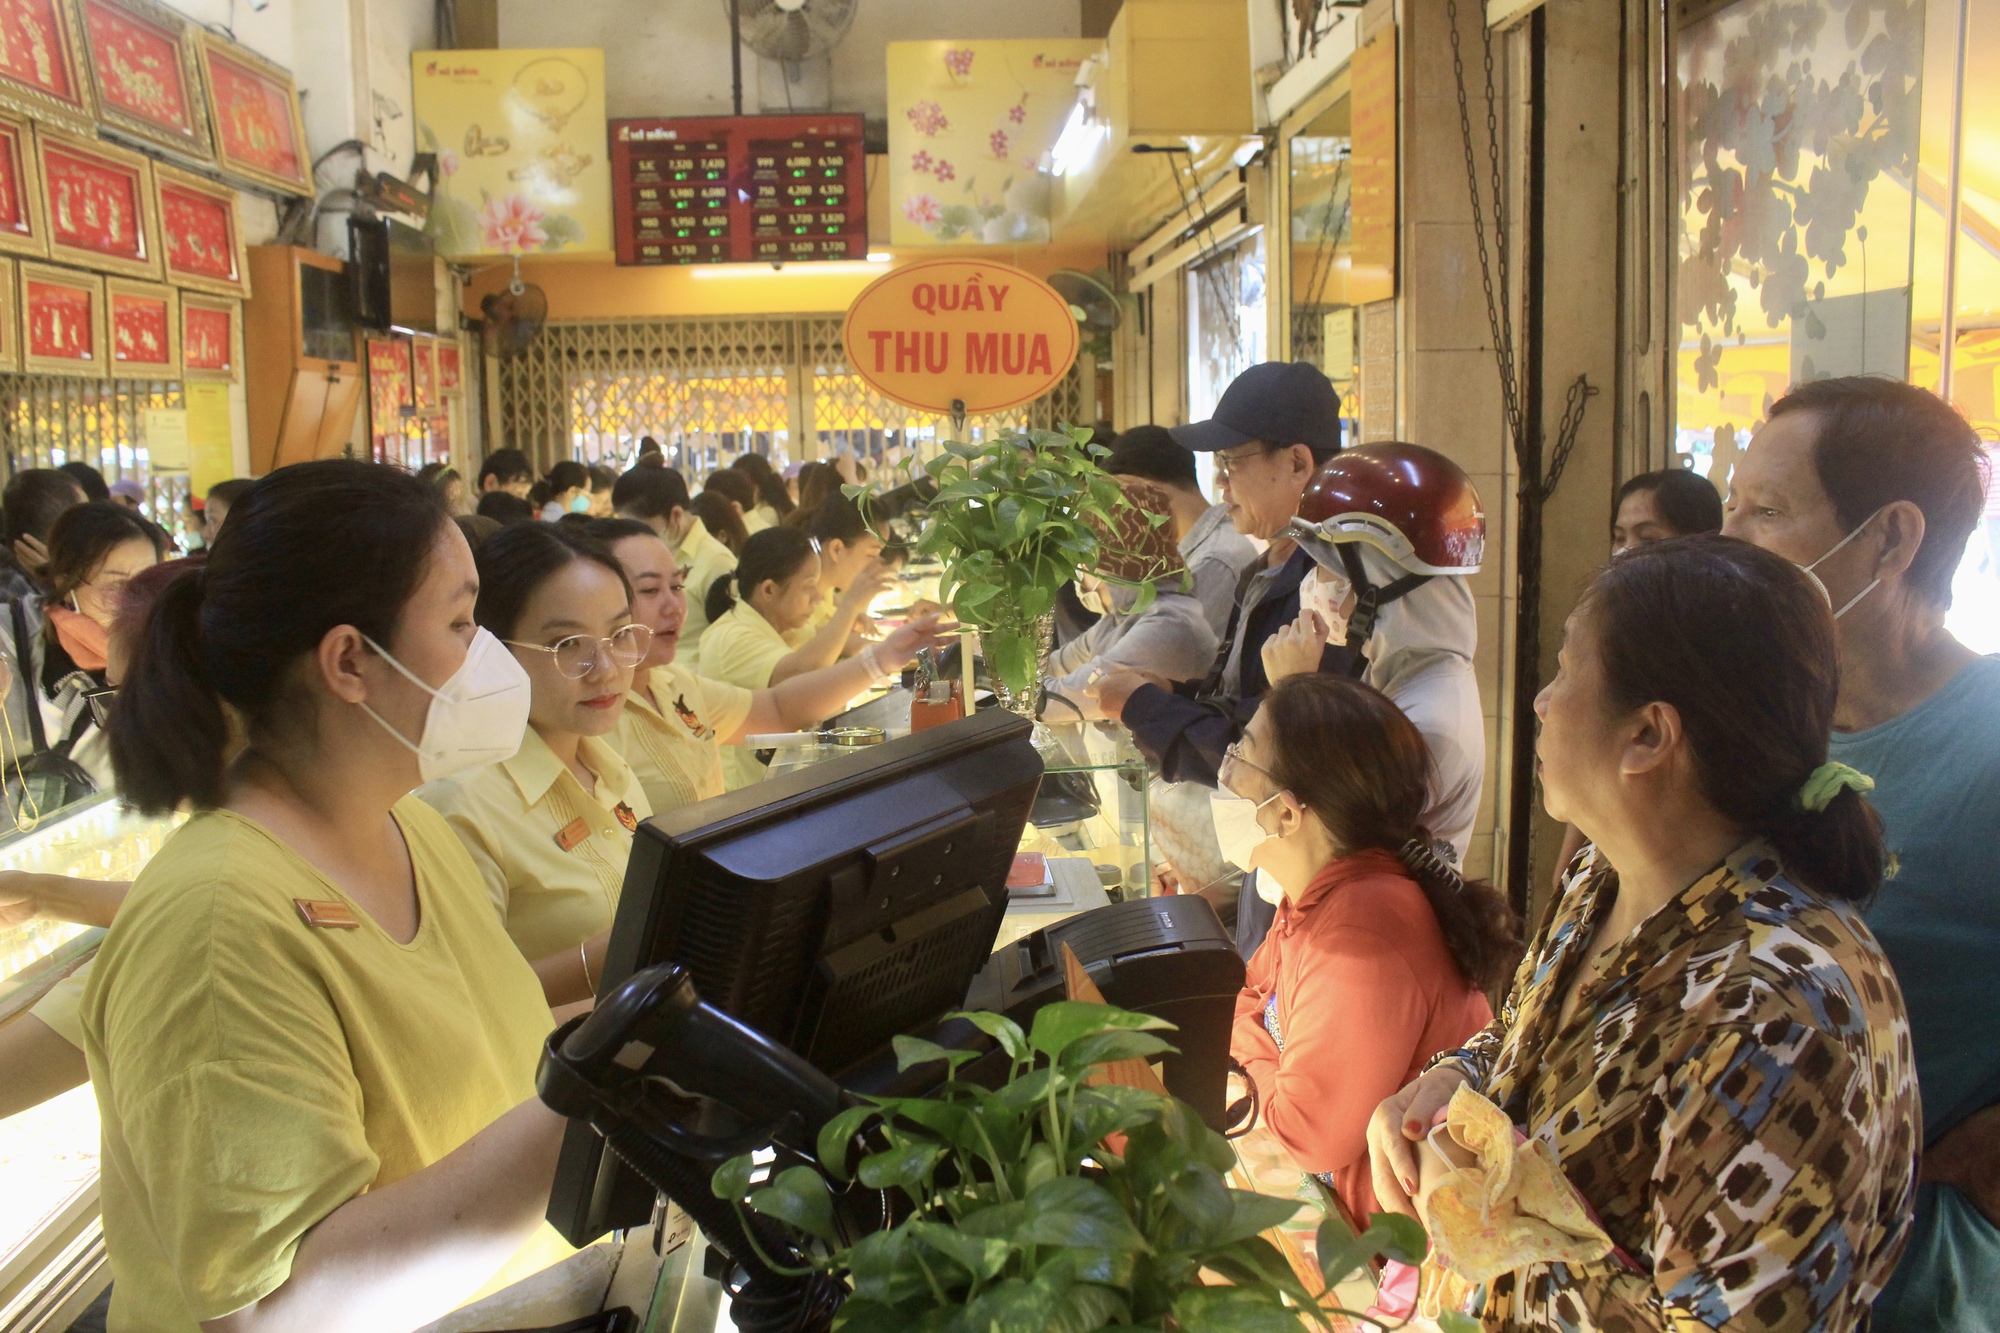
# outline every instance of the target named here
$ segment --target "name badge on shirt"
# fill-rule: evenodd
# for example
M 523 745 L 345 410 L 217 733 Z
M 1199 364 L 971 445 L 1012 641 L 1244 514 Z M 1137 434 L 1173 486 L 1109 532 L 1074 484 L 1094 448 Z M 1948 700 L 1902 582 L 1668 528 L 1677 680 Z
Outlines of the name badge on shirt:
M 591 831 L 587 821 L 583 816 L 578 816 L 554 834 L 554 839 L 559 848 L 566 853 L 589 837 Z
M 359 923 L 348 905 L 339 901 L 293 899 L 296 908 L 307 926 L 328 929 L 358 929 Z
M 639 821 L 634 810 L 626 803 L 621 802 L 616 805 L 614 812 L 620 824 L 629 832 L 636 832 Z

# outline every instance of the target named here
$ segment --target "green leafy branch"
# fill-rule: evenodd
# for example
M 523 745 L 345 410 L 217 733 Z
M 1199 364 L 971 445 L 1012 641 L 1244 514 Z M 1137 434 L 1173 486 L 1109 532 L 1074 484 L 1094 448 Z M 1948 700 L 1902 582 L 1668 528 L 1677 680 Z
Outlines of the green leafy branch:
M 1319 1229 L 1318 1251 L 1325 1296 L 1306 1289 L 1280 1250 L 1259 1234 L 1289 1219 L 1303 1203 L 1228 1187 L 1235 1151 L 1182 1101 L 1140 1088 L 1086 1082 L 1092 1068 L 1111 1061 L 1153 1059 L 1173 1049 L 1158 1033 L 1172 1028 L 1163 1020 L 1098 1004 L 1064 1001 L 1040 1008 L 1029 1032 L 996 1013 L 959 1014 L 990 1036 L 1008 1059 L 1008 1077 L 994 1090 L 957 1079 L 958 1067 L 975 1055 L 904 1035 L 894 1041 L 901 1067 L 943 1062 L 947 1080 L 933 1097 L 873 1099 L 829 1121 L 817 1140 L 819 1168 L 795 1165 L 754 1189 L 755 1167 L 748 1156 L 728 1161 L 713 1175 L 714 1194 L 795 1229 L 813 1266 L 847 1281 L 852 1291 L 835 1324 L 840 1333 L 1085 1333 L 1109 1326 L 1199 1333 L 1296 1333 L 1302 1313 L 1324 1328 L 1361 1314 L 1332 1304 L 1331 1292 L 1378 1257 L 1420 1262 L 1428 1246 L 1422 1226 L 1407 1217 L 1378 1213 L 1359 1237 L 1332 1213 Z M 901 1192 L 913 1207 L 901 1224 L 843 1244 L 828 1181 Z M 1473 1333 L 1477 1322 L 1449 1313 L 1438 1320 L 1447 1333 Z M 1204 1285 L 1203 1272 L 1225 1279 L 1226 1285 Z

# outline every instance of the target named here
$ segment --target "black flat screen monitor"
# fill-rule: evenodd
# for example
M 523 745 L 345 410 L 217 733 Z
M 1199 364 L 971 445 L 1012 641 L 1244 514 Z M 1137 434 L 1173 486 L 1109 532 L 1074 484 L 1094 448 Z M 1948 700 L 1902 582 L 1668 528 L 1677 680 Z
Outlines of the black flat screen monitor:
M 991 710 L 655 817 L 636 836 L 599 986 L 602 995 L 642 968 L 669 961 L 686 966 L 702 999 L 793 1049 L 834 1078 L 884 1050 L 895 1035 L 920 1029 L 956 1009 L 991 952 L 1007 905 L 1006 878 L 1041 780 L 1043 765 L 1024 718 Z M 575 1244 L 585 1244 L 611 1229 L 641 1225 L 652 1215 L 653 1193 L 609 1156 L 588 1126 L 572 1123 L 567 1133 L 547 1216 Z
M 428 234 L 393 219 L 352 218 L 349 222 L 354 313 L 361 324 L 371 329 L 434 334 L 438 331 L 435 267 L 435 248 Z

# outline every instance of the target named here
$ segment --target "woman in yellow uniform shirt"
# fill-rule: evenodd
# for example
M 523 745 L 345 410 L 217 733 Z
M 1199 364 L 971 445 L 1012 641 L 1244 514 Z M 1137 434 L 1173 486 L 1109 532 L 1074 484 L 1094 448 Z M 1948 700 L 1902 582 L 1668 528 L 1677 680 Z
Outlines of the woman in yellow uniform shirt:
M 807 728 L 839 711 L 861 693 L 895 673 L 922 649 L 941 644 L 938 615 L 899 628 L 858 657 L 788 679 L 771 688 L 751 689 L 702 676 L 675 659 L 687 609 L 686 574 L 665 542 L 649 526 L 636 520 L 609 519 L 593 524 L 588 532 L 613 550 L 631 587 L 633 619 L 653 629 L 651 652 L 635 676 L 619 731 L 625 756 L 637 774 L 655 814 L 724 793 L 722 746 L 737 743 L 745 735 Z
M 557 995 L 561 976 L 577 982 L 574 998 L 583 998 L 600 972 L 602 934 L 610 928 L 637 824 L 652 813 L 644 792 L 615 741 L 634 669 L 648 652 L 651 630 L 633 620 L 630 591 L 618 562 L 601 544 L 575 530 L 555 525 L 515 525 L 490 538 L 479 550 L 477 622 L 509 647 L 532 681 L 532 704 L 518 752 L 500 762 L 427 784 L 417 794 L 446 818 L 478 866 L 508 934 Z
M 507 939 L 470 860 L 440 817 L 407 794 L 423 779 L 504 756 L 525 723 L 528 684 L 518 664 L 472 621 L 477 576 L 467 545 L 432 487 L 390 468 L 335 459 L 280 468 L 243 495 L 202 571 L 183 573 L 158 598 L 108 724 L 122 797 L 147 813 L 196 810 L 140 874 L 104 941 L 83 1001 L 83 1040 L 102 1121 L 102 1218 L 114 1288 L 108 1327 L 115 1331 L 411 1330 L 439 1317 L 511 1271 L 559 1252 L 537 1248 L 564 1123 L 532 1094 L 537 1055 L 552 1020 L 533 972 Z M 246 726 L 248 745 L 230 763 L 231 713 Z
M 856 576 L 837 602 L 834 615 L 816 628 L 811 622 L 819 596 L 820 559 L 811 536 L 797 528 L 780 527 L 753 534 L 742 550 L 736 572 L 712 586 L 707 596 L 708 626 L 704 634 L 700 668 L 704 676 L 749 689 L 770 687 L 838 661 L 858 619 L 888 577 L 879 561 Z M 765 767 L 744 746 L 725 747 L 724 768 L 727 788 L 734 790 L 765 778 Z

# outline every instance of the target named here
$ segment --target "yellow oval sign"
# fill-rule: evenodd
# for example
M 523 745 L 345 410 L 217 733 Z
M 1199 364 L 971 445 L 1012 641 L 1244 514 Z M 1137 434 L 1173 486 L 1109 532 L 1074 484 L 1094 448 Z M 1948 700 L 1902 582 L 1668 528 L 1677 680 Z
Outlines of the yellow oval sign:
M 895 269 L 870 285 L 850 305 L 842 333 L 848 363 L 872 388 L 900 404 L 944 415 L 958 399 L 969 416 L 1011 408 L 1047 393 L 1069 371 L 1079 348 L 1080 330 L 1067 302 L 1043 280 L 1009 265 L 941 258 Z

